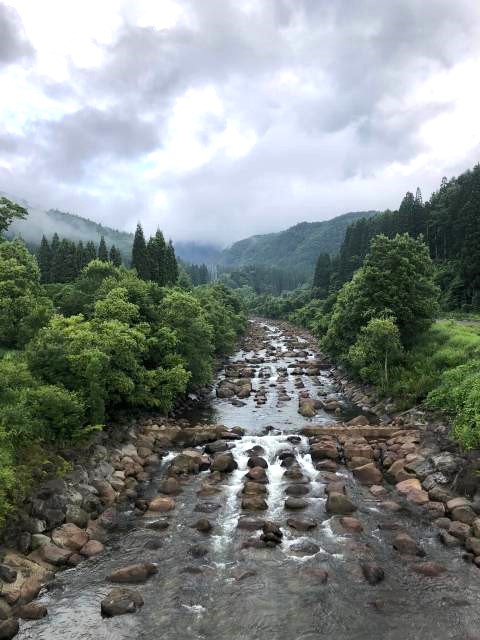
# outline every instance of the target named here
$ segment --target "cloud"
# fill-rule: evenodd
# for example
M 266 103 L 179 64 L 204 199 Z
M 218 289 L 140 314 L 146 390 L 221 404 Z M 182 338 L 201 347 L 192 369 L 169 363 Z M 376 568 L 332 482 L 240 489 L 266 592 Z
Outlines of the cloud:
M 160 224 L 168 236 L 183 240 L 212 240 L 224 244 L 254 233 L 276 230 L 303 220 L 323 219 L 346 211 L 397 206 L 405 190 L 421 185 L 425 195 L 437 187 L 443 174 L 468 168 L 480 145 L 477 121 L 480 93 L 472 78 L 480 62 L 480 6 L 476 0 L 437 1 L 317 0 L 171 0 L 160 3 L 139 0 L 127 10 L 121 1 L 106 0 L 92 36 L 96 2 L 85 0 L 72 22 L 62 13 L 62 24 L 53 27 L 28 0 L 18 0 L 20 18 L 12 9 L 0 4 L 0 31 L 10 24 L 11 61 L 26 60 L 22 74 L 4 76 L 5 104 L 0 111 L 5 130 L 0 133 L 0 190 L 6 180 L 26 197 L 131 230 L 140 217 L 150 232 Z M 59 43 L 51 37 L 60 26 L 65 35 Z M 5 57 L 0 43 L 0 65 Z M 23 36 L 20 19 L 27 26 Z
M 5 66 L 33 56 L 33 48 L 24 35 L 22 24 L 17 12 L 12 8 L 0 2 L 0 68 Z

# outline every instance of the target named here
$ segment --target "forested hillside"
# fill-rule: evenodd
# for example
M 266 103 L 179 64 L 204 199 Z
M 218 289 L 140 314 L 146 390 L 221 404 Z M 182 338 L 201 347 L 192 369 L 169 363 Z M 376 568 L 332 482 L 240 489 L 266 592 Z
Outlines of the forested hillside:
M 429 201 L 423 203 L 419 188 L 415 196 L 410 191 L 406 194 L 398 211 L 388 211 L 368 219 L 360 219 L 347 228 L 344 242 L 340 249 L 337 269 L 340 282 L 346 282 L 361 264 L 368 250 L 371 239 L 380 233 L 392 237 L 399 233 L 407 233 L 413 237 L 422 236 L 437 267 L 437 280 L 443 290 L 442 302 L 445 307 L 452 309 L 464 306 L 473 309 L 480 309 L 480 164 L 472 169 L 451 180 L 443 178 L 439 190 L 433 193 Z
M 375 211 L 347 213 L 329 220 L 317 222 L 303 222 L 281 232 L 254 236 L 235 243 L 229 248 L 223 251 L 221 257 L 221 264 L 226 267 L 261 266 L 286 268 L 308 277 L 313 273 L 315 262 L 320 253 L 336 254 L 341 246 L 347 228 L 354 220 L 375 215 Z

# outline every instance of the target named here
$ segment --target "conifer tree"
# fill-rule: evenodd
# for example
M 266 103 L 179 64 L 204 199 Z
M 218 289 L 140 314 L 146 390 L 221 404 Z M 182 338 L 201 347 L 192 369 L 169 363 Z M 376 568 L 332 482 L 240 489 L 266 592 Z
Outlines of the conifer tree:
M 316 264 L 312 289 L 312 297 L 322 299 L 327 297 L 329 293 L 331 276 L 331 261 L 329 253 L 323 253 L 319 255 Z
M 168 278 L 167 283 L 171 285 L 175 284 L 178 278 L 178 266 L 176 258 L 175 251 L 173 244 L 170 239 L 166 249 L 166 257 Z
M 86 252 L 85 247 L 83 243 L 84 242 L 80 240 L 77 245 L 76 249 L 77 263 L 77 272 L 80 273 L 82 269 L 86 266 Z
M 155 235 L 149 239 L 147 247 L 147 253 L 150 272 L 150 279 L 161 286 L 165 286 L 168 282 L 169 275 L 168 268 L 167 248 L 163 234 L 158 228 Z
M 102 261 L 103 262 L 108 262 L 108 252 L 104 237 L 105 236 L 101 236 L 101 238 L 98 249 L 98 259 Z
M 86 265 L 90 264 L 89 263 L 97 258 L 97 253 L 95 245 L 93 241 L 88 241 L 85 247 L 85 256 L 84 260 Z
M 109 258 L 110 262 L 115 266 L 117 267 L 121 266 L 122 262 L 121 252 L 117 249 L 115 245 L 112 245 L 110 249 Z
M 50 249 L 51 253 L 50 274 L 49 282 L 59 282 L 59 279 L 61 271 L 60 257 L 59 253 L 60 241 L 58 234 L 55 232 L 52 238 Z
M 136 269 L 138 275 L 142 280 L 150 280 L 150 273 L 149 262 L 146 243 L 145 240 L 143 230 L 139 222 L 135 232 L 132 250 L 131 264 L 132 268 Z
M 51 261 L 52 257 L 51 250 L 50 246 L 46 237 L 43 234 L 37 259 L 41 274 L 41 282 L 44 284 L 50 282 L 51 270 Z

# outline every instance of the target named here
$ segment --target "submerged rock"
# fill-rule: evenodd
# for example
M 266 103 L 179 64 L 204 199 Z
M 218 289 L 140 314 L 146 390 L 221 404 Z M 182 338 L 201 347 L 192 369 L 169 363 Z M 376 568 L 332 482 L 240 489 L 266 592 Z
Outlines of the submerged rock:
M 101 611 L 104 616 L 111 617 L 124 614 L 133 613 L 143 606 L 144 602 L 141 594 L 137 591 L 124 588 L 116 588 L 109 593 L 101 602 Z
M 158 572 L 158 569 L 156 565 L 152 563 L 140 563 L 134 564 L 115 570 L 109 577 L 109 581 L 116 583 L 124 583 L 137 584 L 146 582 L 147 579 Z

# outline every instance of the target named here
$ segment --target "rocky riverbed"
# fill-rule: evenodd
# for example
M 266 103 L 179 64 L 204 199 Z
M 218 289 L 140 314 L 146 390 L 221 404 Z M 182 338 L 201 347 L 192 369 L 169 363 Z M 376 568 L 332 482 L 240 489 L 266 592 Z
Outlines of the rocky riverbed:
M 416 412 L 395 418 L 361 389 L 349 386 L 315 348 L 315 341 L 285 325 L 255 321 L 239 349 L 219 374 L 208 405 L 176 421 L 150 417 L 131 426 L 119 441 L 95 446 L 90 463 L 78 466 L 71 474 L 42 486 L 26 505 L 26 512 L 4 552 L 1 569 L 0 638 L 47 639 L 221 639 L 310 640 L 330 636 L 340 639 L 480 639 L 480 504 L 475 481 L 462 483 L 463 495 L 455 494 L 463 458 L 434 435 L 439 425 L 427 425 Z

